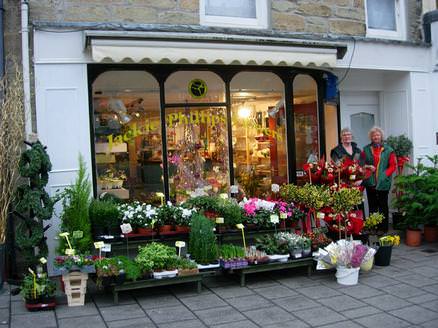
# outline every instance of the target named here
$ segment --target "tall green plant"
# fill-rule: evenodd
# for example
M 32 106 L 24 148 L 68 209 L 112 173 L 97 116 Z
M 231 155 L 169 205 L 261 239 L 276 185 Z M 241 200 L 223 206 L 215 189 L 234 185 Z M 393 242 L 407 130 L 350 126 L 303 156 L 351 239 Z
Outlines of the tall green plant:
M 192 217 L 191 229 L 189 241 L 189 251 L 192 256 L 196 261 L 198 263 L 202 264 L 206 264 L 211 263 L 217 260 L 218 256 L 218 252 L 217 248 L 216 237 L 213 230 L 214 228 L 214 223 L 209 220 L 204 216 L 200 214 L 194 214 Z
M 92 242 L 91 227 L 89 216 L 89 207 L 91 196 L 91 186 L 83 158 L 79 155 L 79 169 L 77 177 L 74 183 L 70 186 L 66 188 L 62 194 L 62 199 L 63 211 L 61 217 L 61 230 L 64 232 L 69 232 L 72 237 L 73 248 L 79 253 L 86 253 L 91 251 Z M 65 239 L 60 239 L 60 250 L 63 254 L 67 246 Z M 73 233 L 76 231 L 83 232 L 81 233 Z
M 52 217 L 54 205 L 56 201 L 56 198 L 51 198 L 45 190 L 48 181 L 51 164 L 50 159 L 43 145 L 38 140 L 34 143 L 29 143 L 30 148 L 23 152 L 19 162 L 19 171 L 24 183 L 18 186 L 16 196 L 15 205 L 15 209 L 18 214 L 23 220 L 18 225 L 16 235 L 16 243 L 27 266 L 35 267 L 38 264 L 39 258 L 47 256 L 48 252 L 47 244 L 44 235 L 45 228 L 43 221 L 48 220 Z
M 413 146 L 412 142 L 409 138 L 404 135 L 400 135 L 398 136 L 390 136 L 386 139 L 386 143 L 393 148 L 395 153 L 397 157 L 408 156 L 409 156 Z

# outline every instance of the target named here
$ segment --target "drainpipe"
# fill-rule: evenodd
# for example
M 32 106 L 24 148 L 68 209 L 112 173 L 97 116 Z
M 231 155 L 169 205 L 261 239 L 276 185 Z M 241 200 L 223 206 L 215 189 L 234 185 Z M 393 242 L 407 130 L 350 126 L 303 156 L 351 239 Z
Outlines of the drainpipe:
M 4 11 L 3 0 L 0 0 L 0 78 L 2 78 L 4 74 L 4 30 L 3 25 Z
M 29 26 L 28 22 L 29 18 L 29 0 L 21 0 L 21 22 L 22 44 L 22 60 L 23 82 L 24 99 L 25 121 L 25 125 L 26 139 L 32 132 L 32 113 L 31 109 L 30 86 L 30 78 L 29 55 Z

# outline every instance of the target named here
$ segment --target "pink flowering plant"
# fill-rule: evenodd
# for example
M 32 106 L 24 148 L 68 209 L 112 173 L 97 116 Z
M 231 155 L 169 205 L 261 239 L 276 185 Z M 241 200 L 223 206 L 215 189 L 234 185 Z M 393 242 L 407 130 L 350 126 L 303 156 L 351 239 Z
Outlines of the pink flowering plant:
M 275 211 L 276 203 L 277 202 L 265 200 L 257 198 L 249 198 L 251 199 L 244 198 L 238 205 L 243 209 L 245 221 L 250 224 L 255 224 L 260 227 L 271 227 L 270 216 L 277 213 Z

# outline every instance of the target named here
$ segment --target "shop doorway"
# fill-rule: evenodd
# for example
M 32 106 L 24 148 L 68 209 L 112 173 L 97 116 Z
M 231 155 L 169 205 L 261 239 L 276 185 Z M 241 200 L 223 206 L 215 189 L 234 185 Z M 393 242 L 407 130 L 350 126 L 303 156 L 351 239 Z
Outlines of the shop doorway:
M 380 124 L 379 113 L 379 100 L 377 92 L 346 92 L 341 94 L 340 100 L 341 104 L 341 128 L 349 127 L 353 132 L 354 140 L 361 149 L 369 143 L 368 132 L 373 126 L 377 126 Z

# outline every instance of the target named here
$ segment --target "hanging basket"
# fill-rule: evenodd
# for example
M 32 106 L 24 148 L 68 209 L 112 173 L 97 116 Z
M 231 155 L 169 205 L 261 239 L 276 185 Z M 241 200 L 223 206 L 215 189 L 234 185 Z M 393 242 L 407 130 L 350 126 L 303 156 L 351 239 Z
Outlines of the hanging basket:
M 343 266 L 338 266 L 337 269 L 336 276 L 338 284 L 351 286 L 352 285 L 356 285 L 358 282 L 359 272 L 360 268 L 347 268 Z

